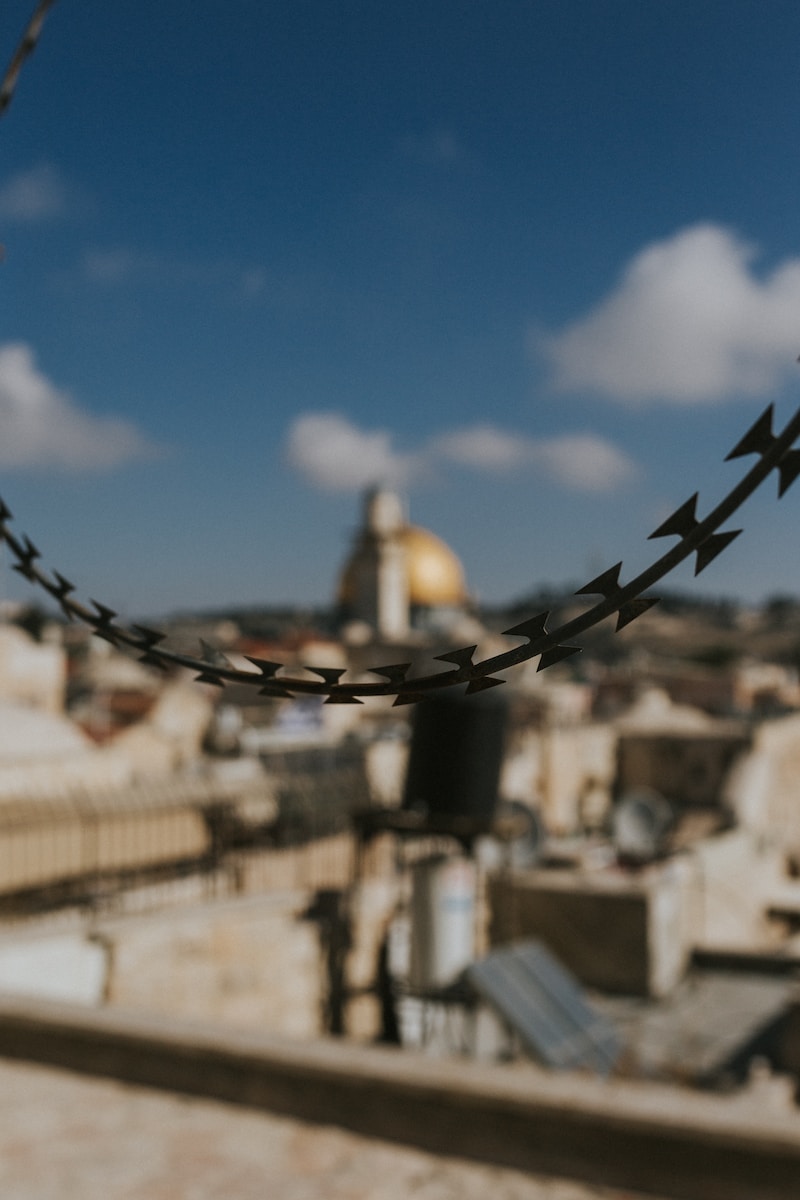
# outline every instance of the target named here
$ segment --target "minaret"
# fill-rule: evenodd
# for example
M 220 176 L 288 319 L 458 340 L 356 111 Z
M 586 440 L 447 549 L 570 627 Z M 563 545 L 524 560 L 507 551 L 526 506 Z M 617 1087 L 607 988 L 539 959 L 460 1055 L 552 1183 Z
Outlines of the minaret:
M 372 626 L 378 638 L 385 641 L 397 640 L 408 636 L 410 621 L 410 609 L 406 554 L 400 535 L 407 523 L 399 495 L 376 487 L 365 495 L 363 525 L 359 540 L 354 574 L 355 610 L 360 618 Z

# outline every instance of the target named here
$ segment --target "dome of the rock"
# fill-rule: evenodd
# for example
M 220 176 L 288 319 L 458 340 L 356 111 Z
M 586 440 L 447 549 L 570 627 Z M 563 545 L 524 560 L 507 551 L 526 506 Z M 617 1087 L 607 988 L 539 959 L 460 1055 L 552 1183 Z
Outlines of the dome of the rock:
M 364 519 L 338 580 L 337 599 L 342 616 L 349 621 L 363 621 L 381 636 L 403 637 L 410 628 L 431 628 L 463 611 L 469 602 L 462 565 L 458 557 L 442 539 L 428 530 L 407 522 L 403 505 L 396 493 L 376 488 L 364 497 Z

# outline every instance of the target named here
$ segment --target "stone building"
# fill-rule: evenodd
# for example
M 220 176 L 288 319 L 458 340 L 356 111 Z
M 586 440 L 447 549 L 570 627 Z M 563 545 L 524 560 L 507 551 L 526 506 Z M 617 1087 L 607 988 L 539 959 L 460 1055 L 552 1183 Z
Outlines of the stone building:
M 52 639 L 38 643 L 20 627 L 10 624 L 0 624 L 0 700 L 57 714 L 63 711 L 67 671 L 65 653 L 62 646 Z

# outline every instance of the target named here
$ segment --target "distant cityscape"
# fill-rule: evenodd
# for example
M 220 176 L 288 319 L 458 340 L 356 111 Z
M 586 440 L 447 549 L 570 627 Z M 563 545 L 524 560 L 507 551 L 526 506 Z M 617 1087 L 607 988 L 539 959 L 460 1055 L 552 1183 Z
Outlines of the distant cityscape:
M 33 605 L 6 614 L 0 634 L 0 993 L 22 998 L 35 1026 L 38 1003 L 63 1003 L 64 1031 L 75 1011 L 124 1022 L 132 1010 L 166 1021 L 188 1019 L 277 1037 L 313 1056 L 320 1037 L 355 1055 L 374 1042 L 398 1048 L 413 1075 L 432 1059 L 481 1065 L 486 1098 L 524 1066 L 532 1103 L 563 1075 L 581 1096 L 588 1077 L 608 1077 L 593 1129 L 611 1130 L 631 1085 L 648 1088 L 648 1113 L 666 1147 L 676 1135 L 675 1113 L 690 1103 L 695 1150 L 680 1169 L 677 1195 L 704 1196 L 704 1155 L 717 1164 L 719 1130 L 739 1129 L 753 1172 L 800 1178 L 800 1007 L 793 982 L 800 957 L 800 599 L 778 596 L 759 609 L 671 593 L 619 633 L 600 625 L 587 635 L 583 651 L 541 673 L 535 658 L 503 672 L 500 686 L 476 696 L 448 695 L 398 707 L 391 696 L 353 704 L 326 704 L 324 695 L 280 694 L 282 676 L 367 678 L 386 662 L 422 675 L 469 652 L 488 657 L 533 613 L 566 622 L 584 601 L 566 590 L 543 588 L 503 609 L 478 610 L 457 556 L 435 533 L 411 525 L 399 495 L 373 489 L 326 609 L 235 609 L 175 615 L 160 627 L 171 645 L 246 669 L 255 662 L 282 663 L 267 687 L 197 682 L 190 671 L 154 666 Z M 671 1195 L 669 1170 L 627 1140 L 601 1160 L 585 1156 L 570 1101 L 562 1116 L 575 1178 Z M 519 1154 L 500 1132 L 486 1143 L 487 1162 Z M 142 1079 L 141 1068 L 115 1051 L 117 1077 Z M 765 1111 L 783 1139 L 779 1155 L 764 1126 Z M 48 1062 L 49 1035 L 38 1033 L 35 1055 Z M 203 1095 L 209 1081 L 200 1073 L 183 1085 Z M 548 1170 L 549 1159 L 526 1151 L 532 1167 Z M 344 1109 L 323 1107 L 326 1122 L 340 1122 Z M 104 1031 L 98 1026 L 93 1044 L 103 1062 Z M 741 1186 L 736 1197 L 777 1195 Z

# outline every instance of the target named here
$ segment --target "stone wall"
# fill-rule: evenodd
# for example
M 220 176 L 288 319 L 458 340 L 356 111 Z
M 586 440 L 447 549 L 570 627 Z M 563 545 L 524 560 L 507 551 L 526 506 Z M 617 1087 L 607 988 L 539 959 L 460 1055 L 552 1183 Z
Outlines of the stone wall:
M 109 1005 L 157 1012 L 174 1017 L 209 1020 L 261 1029 L 294 1038 L 306 1038 L 319 1034 L 322 994 L 319 941 L 314 923 L 302 918 L 308 907 L 308 893 L 291 891 L 264 898 L 222 902 L 140 920 L 104 923 L 95 935 L 108 950 L 108 971 L 105 1000 Z
M 293 1038 L 313 1037 L 329 1026 L 331 976 L 341 969 L 340 994 L 343 1027 L 350 1036 L 367 1040 L 376 1036 L 380 1027 L 379 1005 L 373 991 L 381 946 L 397 900 L 397 881 L 391 869 L 390 847 L 378 839 L 364 860 L 361 882 L 353 889 L 354 842 L 346 833 L 307 845 L 244 855 L 234 863 L 233 878 L 196 876 L 121 893 L 116 899 L 121 910 L 89 913 L 76 910 L 0 926 L 0 992 L 132 1009 L 258 1029 Z M 222 894 L 214 896 L 214 885 L 223 887 Z

